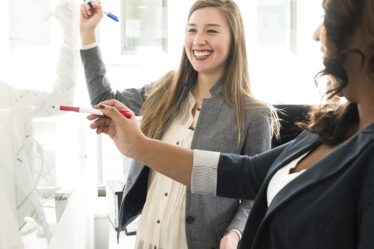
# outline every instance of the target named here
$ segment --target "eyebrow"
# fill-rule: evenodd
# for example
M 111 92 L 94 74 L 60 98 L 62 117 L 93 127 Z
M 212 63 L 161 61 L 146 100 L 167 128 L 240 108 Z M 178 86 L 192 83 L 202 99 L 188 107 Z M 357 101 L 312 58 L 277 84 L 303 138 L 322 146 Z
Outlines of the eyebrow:
M 221 25 L 219 24 L 207 24 L 203 26 L 212 27 L 221 27 Z M 190 23 L 192 24 L 188 24 L 188 26 L 198 26 L 196 24 Z

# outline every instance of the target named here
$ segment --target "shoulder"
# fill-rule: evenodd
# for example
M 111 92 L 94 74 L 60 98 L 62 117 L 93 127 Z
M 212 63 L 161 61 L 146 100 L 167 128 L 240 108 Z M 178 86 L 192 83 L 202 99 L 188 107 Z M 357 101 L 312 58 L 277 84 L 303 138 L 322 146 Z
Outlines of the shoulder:
M 266 120 L 270 120 L 272 116 L 272 112 L 276 109 L 271 105 L 259 100 L 254 98 L 250 96 L 246 96 L 244 97 L 243 98 L 244 110 L 246 114 L 247 118 L 247 120 L 259 119 L 264 121 Z

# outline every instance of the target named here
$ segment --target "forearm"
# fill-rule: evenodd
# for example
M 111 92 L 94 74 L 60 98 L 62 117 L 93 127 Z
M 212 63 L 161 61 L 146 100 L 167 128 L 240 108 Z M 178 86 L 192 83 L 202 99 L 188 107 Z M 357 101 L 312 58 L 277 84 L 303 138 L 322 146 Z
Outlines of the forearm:
M 248 200 L 242 199 L 238 207 L 237 211 L 230 224 L 227 228 L 226 230 L 230 230 L 235 229 L 237 230 L 241 233 L 243 233 L 246 223 L 246 221 L 248 218 L 250 211 L 251 207 L 252 209 L 253 202 L 252 200 Z
M 96 36 L 96 31 L 94 30 L 90 30 L 88 31 L 81 31 L 81 45 L 84 46 L 94 43 L 97 41 Z
M 191 182 L 192 167 L 193 159 L 193 151 L 189 149 L 181 148 L 181 147 L 165 143 L 158 140 L 146 138 L 141 144 L 142 150 L 138 150 L 138 152 L 134 154 L 133 158 L 143 163 L 149 167 L 185 185 L 190 186 Z
M 83 49 L 80 51 L 86 79 L 87 87 L 90 99 L 92 105 L 95 105 L 105 100 L 111 99 L 115 99 L 123 103 L 128 107 L 134 111 L 136 115 L 140 115 L 140 110 L 144 103 L 146 96 L 147 92 L 152 88 L 153 84 L 146 85 L 141 88 L 134 88 L 126 89 L 122 91 L 114 91 L 111 87 L 108 77 L 106 75 L 106 68 L 99 47 L 94 47 L 89 49 Z
M 93 105 L 97 104 L 102 101 L 109 99 L 115 99 L 115 95 L 111 88 L 110 82 L 106 77 L 106 68 L 102 56 L 98 47 L 94 47 L 94 48 L 82 50 L 80 52 L 86 80 L 89 95 L 91 104 Z

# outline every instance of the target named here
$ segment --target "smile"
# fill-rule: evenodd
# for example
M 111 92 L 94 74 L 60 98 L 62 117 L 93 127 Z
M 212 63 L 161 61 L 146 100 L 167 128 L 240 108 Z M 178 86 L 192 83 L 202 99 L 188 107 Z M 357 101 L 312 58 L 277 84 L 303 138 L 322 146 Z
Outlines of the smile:
M 193 55 L 197 58 L 203 58 L 208 57 L 211 53 L 212 55 L 212 51 L 209 51 L 206 50 L 202 51 L 193 51 Z

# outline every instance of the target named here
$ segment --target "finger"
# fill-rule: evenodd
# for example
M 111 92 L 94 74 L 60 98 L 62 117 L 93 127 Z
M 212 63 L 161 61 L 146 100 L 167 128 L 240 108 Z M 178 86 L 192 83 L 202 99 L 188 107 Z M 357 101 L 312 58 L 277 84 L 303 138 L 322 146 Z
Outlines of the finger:
M 113 107 L 118 110 L 120 110 L 121 115 L 125 116 L 126 118 L 130 119 L 135 116 L 134 112 L 122 103 L 114 99 L 110 99 L 102 102 L 97 105 L 94 106 L 95 108 L 100 109 L 105 108 L 105 106 L 108 106 Z
M 87 119 L 91 121 L 96 119 L 100 116 L 98 116 L 94 114 L 89 114 L 91 115 L 87 116 Z
M 87 9 L 87 5 L 85 4 L 81 4 L 80 9 L 81 15 L 86 18 L 90 17 L 89 16 L 89 15 L 87 11 L 88 11 Z
M 105 127 L 99 127 L 96 129 L 96 133 L 99 134 L 103 133 L 109 135 L 109 127 L 107 126 Z
M 87 4 L 84 4 L 84 8 L 85 12 L 88 16 L 92 15 L 91 5 L 89 3 L 85 3 Z
M 107 106 L 112 106 L 118 109 L 130 110 L 130 109 L 126 107 L 123 103 L 118 101 L 118 100 L 113 99 L 109 99 L 99 103 L 99 104 L 94 107 L 99 109 L 101 104 Z
M 102 104 L 99 105 L 101 111 L 102 111 L 104 115 L 110 118 L 117 124 L 118 124 L 124 121 L 125 117 L 121 114 L 116 106 L 110 106 Z M 124 106 L 122 103 L 121 106 Z M 128 109 L 128 110 L 132 111 L 129 109 Z M 113 104 L 115 103 L 114 101 Z
M 111 119 L 110 119 L 107 117 L 103 117 L 96 119 L 90 126 L 90 128 L 94 129 L 108 127 L 111 123 Z
M 91 3 L 91 4 L 93 7 L 93 8 L 97 9 L 101 9 L 101 5 L 100 1 L 94 0 L 92 0 Z
M 89 7 L 91 10 L 92 11 L 93 11 L 100 14 L 102 13 L 102 8 L 100 2 L 101 1 L 91 1 L 89 5 Z
M 135 116 L 134 112 L 121 102 L 118 101 L 118 100 L 110 99 L 112 100 L 107 100 L 102 102 L 95 106 L 95 108 L 100 108 L 98 109 L 104 108 L 100 105 L 108 106 L 112 106 L 119 110 L 121 110 L 122 115 L 126 116 L 128 118 L 135 117 Z M 126 113 L 128 114 L 124 114 L 124 112 Z

